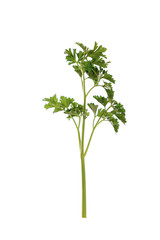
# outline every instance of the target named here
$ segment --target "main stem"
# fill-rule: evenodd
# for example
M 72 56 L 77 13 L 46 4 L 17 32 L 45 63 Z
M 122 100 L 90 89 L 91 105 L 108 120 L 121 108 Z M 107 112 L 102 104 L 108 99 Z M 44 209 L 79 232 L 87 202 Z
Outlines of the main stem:
M 82 178 L 82 218 L 86 218 L 86 184 L 85 169 L 85 162 L 84 157 L 81 156 L 81 164 Z
M 82 180 L 82 218 L 86 218 L 86 181 L 85 170 L 85 166 L 84 149 L 84 142 L 85 126 L 85 115 L 84 117 L 86 110 L 86 99 L 85 86 L 85 82 L 84 73 L 82 70 L 82 82 L 83 86 L 84 102 L 84 112 L 82 126 L 82 141 L 81 158 L 81 164 Z

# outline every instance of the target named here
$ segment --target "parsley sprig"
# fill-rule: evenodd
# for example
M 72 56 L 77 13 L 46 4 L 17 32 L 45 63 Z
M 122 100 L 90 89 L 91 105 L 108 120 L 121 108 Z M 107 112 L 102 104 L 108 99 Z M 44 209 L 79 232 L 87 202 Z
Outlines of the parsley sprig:
M 90 49 L 82 43 L 76 42 L 76 45 L 81 49 L 79 50 L 70 48 L 65 50 L 66 60 L 68 64 L 72 66 L 74 70 L 79 76 L 81 80 L 83 95 L 83 103 L 77 103 L 73 98 L 62 96 L 58 99 L 56 94 L 49 98 L 44 98 L 43 101 L 47 102 L 44 106 L 46 109 L 53 108 L 53 113 L 62 112 L 67 115 L 68 120 L 72 119 L 74 123 L 77 130 L 81 160 L 82 176 L 82 217 L 86 218 L 86 188 L 85 165 L 85 157 L 87 153 L 95 130 L 101 123 L 105 121 L 110 122 L 114 130 L 117 134 L 120 125 L 119 120 L 124 124 L 126 123 L 126 116 L 124 107 L 121 103 L 117 102 L 114 98 L 113 84 L 115 84 L 115 80 L 112 75 L 108 71 L 108 65 L 111 61 L 107 61 L 107 57 L 105 54 L 107 49 L 101 45 L 98 45 L 96 41 L 93 48 L 94 49 Z M 92 130 L 87 144 L 88 145 L 84 146 L 85 128 L 85 120 L 90 114 L 89 110 L 91 110 L 93 114 Z M 93 103 L 87 103 L 87 97 L 95 87 L 100 87 L 104 89 L 104 96 L 94 95 L 93 98 L 97 104 Z M 86 83 L 87 79 L 91 79 L 93 82 L 93 86 L 86 92 Z

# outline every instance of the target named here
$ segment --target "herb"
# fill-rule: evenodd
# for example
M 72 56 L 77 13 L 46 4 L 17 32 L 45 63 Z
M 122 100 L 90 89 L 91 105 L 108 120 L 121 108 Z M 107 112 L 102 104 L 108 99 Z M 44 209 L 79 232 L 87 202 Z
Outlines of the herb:
M 75 43 L 80 47 L 79 51 L 70 48 L 65 50 L 66 59 L 69 65 L 72 65 L 73 69 L 79 76 L 81 80 L 83 93 L 83 104 L 77 103 L 74 99 L 63 96 L 62 95 L 58 101 L 56 94 L 52 97 L 48 98 L 45 98 L 42 100 L 48 102 L 43 106 L 47 109 L 52 108 L 54 109 L 53 113 L 62 111 L 65 115 L 66 113 L 68 120 L 72 119 L 74 123 L 77 130 L 81 160 L 82 178 L 82 217 L 86 219 L 86 188 L 85 165 L 85 158 L 89 148 L 93 134 L 98 125 L 104 121 L 110 122 L 114 130 L 117 134 L 119 127 L 119 119 L 122 123 L 126 124 L 125 110 L 122 104 L 114 100 L 114 93 L 113 89 L 112 84 L 115 84 L 115 80 L 112 75 L 108 73 L 107 67 L 110 62 L 105 60 L 107 59 L 105 53 L 107 49 L 101 45 L 99 47 L 96 41 L 92 50 L 81 43 L 77 42 Z M 92 129 L 88 143 L 85 147 L 84 145 L 85 131 L 85 119 L 89 116 L 89 112 L 87 106 L 93 113 L 93 123 Z M 87 97 L 94 87 L 102 87 L 105 91 L 105 96 L 98 96 L 96 95 L 92 97 L 97 101 L 98 106 L 94 103 L 87 103 Z M 93 86 L 86 92 L 86 84 L 87 79 L 91 79 L 93 82 Z

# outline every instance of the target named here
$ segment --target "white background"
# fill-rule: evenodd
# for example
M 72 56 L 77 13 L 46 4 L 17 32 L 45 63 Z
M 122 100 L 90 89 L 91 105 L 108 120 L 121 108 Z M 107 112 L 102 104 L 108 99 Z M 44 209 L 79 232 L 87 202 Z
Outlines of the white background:
M 110 1 L 106 0 L 92 1 L 56 1 L 42 0 L 13 1 L 1 0 L 0 9 L 0 148 L 0 240 L 7 240 L 62 240 L 66 239 L 75 240 L 83 239 L 120 240 L 160 240 L 160 181 L 159 126 L 160 116 L 159 112 L 160 50 L 159 23 L 160 19 L 158 1 Z M 96 130 L 86 158 L 87 192 L 87 219 L 81 219 L 81 169 L 77 134 L 73 122 L 68 120 L 65 115 L 58 113 L 53 115 L 52 110 L 45 111 L 43 98 L 52 96 L 56 93 L 58 97 L 62 95 L 75 98 L 80 103 L 82 99 L 81 83 L 78 76 L 65 60 L 64 50 L 69 47 L 76 48 L 75 41 L 81 42 L 89 47 L 93 47 L 95 41 L 107 48 L 107 56 L 110 61 L 109 72 L 116 80 L 114 87 L 116 100 L 121 102 L 125 106 L 127 121 L 126 125 L 121 124 L 118 134 L 115 134 L 110 123 L 104 122 Z M 86 140 L 90 131 L 90 120 L 87 120 Z M 95 89 L 92 94 L 99 94 L 101 90 Z

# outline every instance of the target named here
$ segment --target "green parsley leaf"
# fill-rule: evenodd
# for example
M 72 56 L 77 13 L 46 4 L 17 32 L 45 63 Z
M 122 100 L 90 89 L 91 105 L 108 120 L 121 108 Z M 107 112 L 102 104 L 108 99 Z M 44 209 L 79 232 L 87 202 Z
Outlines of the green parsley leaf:
M 74 70 L 77 72 L 80 77 L 82 77 L 82 73 L 80 67 L 77 65 L 73 65 Z
M 78 44 L 85 52 L 87 49 L 88 48 L 81 43 L 77 42 L 76 42 L 77 46 Z
M 96 41 L 95 42 L 93 50 L 94 52 L 98 47 L 98 45 Z
M 97 116 L 100 117 L 104 116 L 105 109 L 99 108 L 98 111 Z
M 65 55 L 66 53 L 66 59 L 69 63 L 68 64 L 70 65 L 74 63 L 76 63 L 76 49 L 73 49 L 73 53 L 70 47 L 69 49 L 66 49 L 64 53 Z
M 71 107 L 67 109 L 64 113 L 69 115 L 73 117 L 78 117 L 84 115 L 86 119 L 87 116 L 89 116 L 89 114 L 87 110 L 84 112 L 84 108 L 83 105 L 76 103 L 78 102 L 73 102 Z M 67 118 L 70 119 L 70 117 Z
M 90 114 L 86 111 L 84 114 L 84 109 L 83 105 L 79 104 L 72 98 L 68 98 L 64 96 L 61 96 L 59 102 L 56 94 L 52 97 L 43 99 L 43 100 L 49 102 L 43 106 L 47 109 L 52 108 L 54 108 L 53 114 L 54 113 L 61 111 L 64 111 L 64 113 L 69 115 L 73 117 L 74 116 L 80 116 L 84 115 L 86 117 Z
M 103 86 L 106 91 L 108 95 L 108 100 L 111 101 L 112 100 L 114 96 L 114 92 L 112 86 L 112 84 L 104 81 L 104 86 Z
M 98 112 L 97 116 L 103 118 L 111 123 L 116 133 L 117 132 L 118 132 L 119 127 L 119 123 L 117 119 L 117 118 L 114 117 L 112 112 L 107 112 L 107 110 L 105 109 L 99 109 Z
M 58 100 L 56 94 L 52 97 L 48 98 L 44 98 L 43 101 L 47 101 L 48 103 L 43 106 L 46 108 L 46 109 L 54 107 L 58 105 Z
M 108 80 L 113 83 L 115 83 L 115 80 L 112 75 L 107 73 L 107 71 L 102 72 L 105 73 L 101 76 L 101 80 L 103 78 Z
M 88 56 L 92 58 L 96 58 L 101 57 L 108 58 L 102 53 L 106 52 L 107 48 L 106 48 L 101 45 L 98 47 L 97 44 L 95 45 L 93 50 L 89 50 L 88 52 Z
M 95 105 L 94 103 L 88 103 L 88 105 L 93 112 L 95 116 L 97 111 L 98 105 Z
M 101 67 L 106 68 L 107 68 L 108 63 L 107 63 L 102 59 L 104 58 L 93 58 L 92 63 Z
M 119 123 L 116 117 L 115 119 L 112 113 L 107 113 L 106 116 L 107 120 L 111 123 L 116 133 L 117 132 L 118 132 L 119 127 Z
M 112 103 L 113 110 L 111 111 L 121 122 L 125 124 L 127 121 L 126 122 L 125 111 L 124 106 L 120 103 L 119 103 L 114 100 Z
M 84 55 L 84 52 L 80 51 L 77 53 L 78 61 L 78 62 L 81 61 Z
M 64 96 L 61 96 L 60 99 L 61 106 L 65 108 L 68 108 L 70 104 L 71 104 L 75 101 L 74 100 L 73 98 L 68 98 Z
M 105 107 L 109 101 L 108 100 L 108 99 L 102 96 L 93 96 L 95 99 Z
M 96 85 L 98 82 L 99 71 L 97 67 L 93 65 L 92 61 L 84 61 L 82 65 L 83 70 L 85 71 L 89 78 L 93 80 Z

